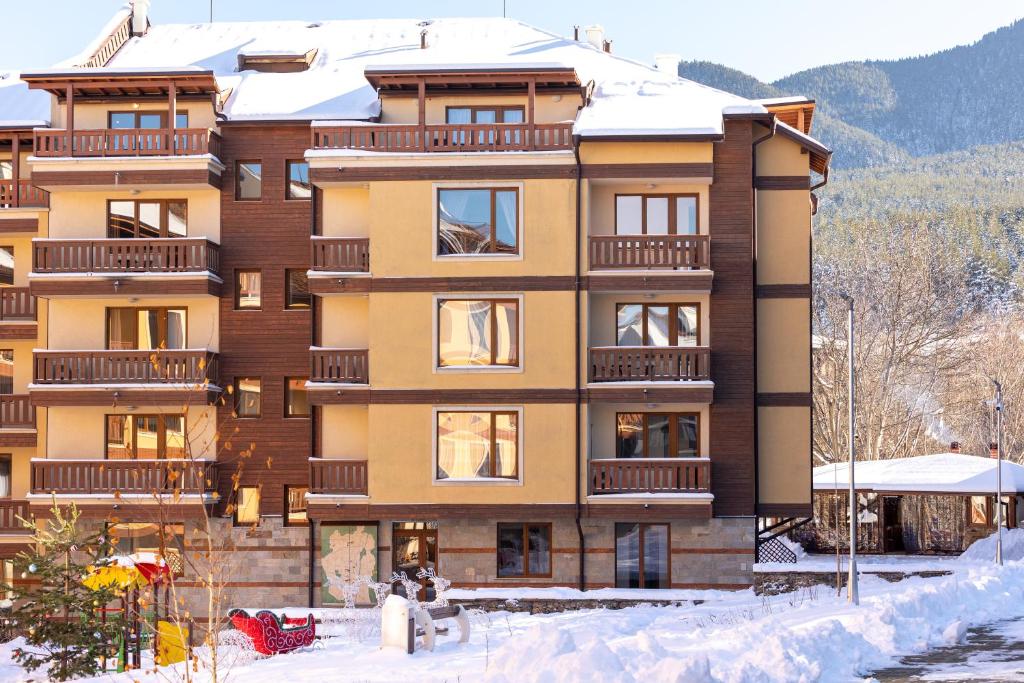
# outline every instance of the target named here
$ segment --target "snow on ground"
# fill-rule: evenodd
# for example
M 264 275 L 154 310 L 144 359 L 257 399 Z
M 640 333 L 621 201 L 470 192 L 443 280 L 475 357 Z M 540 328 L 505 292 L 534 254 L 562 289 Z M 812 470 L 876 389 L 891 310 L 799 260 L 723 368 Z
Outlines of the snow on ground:
M 861 580 L 862 606 L 852 607 L 825 586 L 765 599 L 751 592 L 704 592 L 706 603 L 676 607 L 643 606 L 619 610 L 585 610 L 546 615 L 499 612 L 474 616 L 471 643 L 459 646 L 452 637 L 442 638 L 436 650 L 407 656 L 399 650 L 380 650 L 374 638 L 341 637 L 328 640 L 322 649 L 276 657 L 232 669 L 228 680 L 250 683 L 278 683 L 282 681 L 483 681 L 491 683 L 646 682 L 708 681 L 769 683 L 799 681 L 846 682 L 898 661 L 898 657 L 958 641 L 969 627 L 1024 615 L 1024 562 L 1001 566 L 950 562 L 953 575 L 934 578 L 912 578 L 892 584 L 868 575 Z M 0 681 L 29 680 L 8 663 L 10 646 L 0 646 Z M 155 674 L 111 675 L 96 679 L 113 683 L 169 680 Z
M 971 563 L 957 556 L 941 555 L 857 555 L 858 570 L 862 573 L 901 572 L 908 573 L 930 571 L 950 571 L 958 566 Z M 758 563 L 754 565 L 755 572 L 799 572 L 832 573 L 836 571 L 837 560 L 835 554 L 807 554 L 798 558 L 797 563 Z M 839 556 L 840 571 L 846 572 L 848 568 L 848 556 L 844 553 Z M 991 562 L 994 555 L 994 549 L 991 554 L 987 554 L 983 561 Z

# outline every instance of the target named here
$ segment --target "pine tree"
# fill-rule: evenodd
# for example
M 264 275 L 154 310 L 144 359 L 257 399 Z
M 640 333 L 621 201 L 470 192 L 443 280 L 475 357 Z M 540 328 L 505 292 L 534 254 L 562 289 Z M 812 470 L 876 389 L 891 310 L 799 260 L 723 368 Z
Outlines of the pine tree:
M 79 528 L 79 510 L 74 504 L 63 510 L 54 502 L 50 518 L 40 527 L 25 519 L 22 523 L 33 531 L 32 551 L 20 553 L 17 561 L 28 581 L 26 586 L 15 588 L 16 609 L 14 615 L 15 630 L 25 635 L 28 647 L 14 651 L 15 661 L 29 673 L 44 666 L 49 680 L 61 681 L 101 673 L 102 658 L 110 656 L 118 639 L 125 632 L 122 614 L 115 612 L 103 618 L 99 610 L 121 596 L 115 589 L 103 586 L 93 591 L 82 583 L 97 562 L 114 554 L 111 538 L 101 531 L 92 532 Z

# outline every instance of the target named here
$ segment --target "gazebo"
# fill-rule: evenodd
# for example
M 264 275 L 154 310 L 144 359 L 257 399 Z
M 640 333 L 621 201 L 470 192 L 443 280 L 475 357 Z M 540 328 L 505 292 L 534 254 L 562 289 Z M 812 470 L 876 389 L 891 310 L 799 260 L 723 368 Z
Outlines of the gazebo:
M 959 553 L 977 539 L 995 531 L 997 459 L 963 454 L 956 451 L 898 459 L 856 462 L 855 482 L 858 499 L 858 550 L 862 552 Z M 837 541 L 841 548 L 848 547 L 848 515 L 849 463 L 838 463 L 816 467 L 813 472 L 814 521 L 794 533 L 810 550 L 834 551 Z M 1006 527 L 1017 528 L 1024 510 L 1024 467 L 1004 460 L 1002 464 L 1003 517 Z

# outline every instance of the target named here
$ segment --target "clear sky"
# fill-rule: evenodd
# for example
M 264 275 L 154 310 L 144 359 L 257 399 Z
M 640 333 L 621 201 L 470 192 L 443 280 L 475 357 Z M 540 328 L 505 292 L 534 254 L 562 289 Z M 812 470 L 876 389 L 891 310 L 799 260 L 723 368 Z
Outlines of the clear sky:
M 575 25 L 603 24 L 616 53 L 650 63 L 657 53 L 680 53 L 685 60 L 706 60 L 722 63 L 769 81 L 809 67 L 849 60 L 893 58 L 925 54 L 979 39 L 983 34 L 1024 16 L 1024 4 L 1019 0 L 726 0 L 430 0 L 377 0 L 368 3 L 351 0 L 214 0 L 214 20 L 310 19 L 394 17 L 500 16 L 505 4 L 509 16 L 567 36 Z M 0 0 L 3 34 L 0 44 L 0 67 L 20 69 L 46 67 L 78 52 L 126 0 Z M 152 23 L 188 23 L 208 21 L 211 0 L 152 0 Z

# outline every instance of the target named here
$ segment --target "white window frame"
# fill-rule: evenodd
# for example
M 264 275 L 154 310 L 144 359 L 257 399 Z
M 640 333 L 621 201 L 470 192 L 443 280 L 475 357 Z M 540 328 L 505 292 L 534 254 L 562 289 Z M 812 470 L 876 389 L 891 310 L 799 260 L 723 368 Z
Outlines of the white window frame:
M 523 406 L 495 405 L 451 405 L 447 406 L 434 406 L 431 412 L 431 468 L 430 479 L 434 486 L 523 486 L 525 481 L 523 443 L 524 426 L 523 415 Z M 518 477 L 514 479 L 488 477 L 465 479 L 437 479 L 438 444 L 438 414 L 442 412 L 482 412 L 489 413 L 498 412 L 515 413 L 517 422 L 517 437 L 516 441 L 517 455 L 517 469 Z
M 475 292 L 463 294 L 435 293 L 432 297 L 432 366 L 434 374 L 487 373 L 522 373 L 525 362 L 524 345 L 525 341 L 524 322 L 524 293 L 500 293 L 496 292 L 482 293 Z M 440 302 L 452 300 L 475 301 L 496 299 L 517 300 L 518 366 L 494 365 L 479 365 L 441 366 L 439 362 L 439 328 Z
M 524 218 L 525 188 L 523 182 L 502 182 L 468 181 L 466 182 L 449 182 L 432 184 L 431 198 L 432 202 L 431 211 L 431 248 L 432 261 L 441 262 L 469 260 L 470 261 L 523 261 L 525 246 L 525 222 Z M 438 208 L 439 204 L 439 190 L 448 189 L 486 189 L 517 189 L 518 204 L 517 209 L 517 249 L 515 254 L 464 254 L 442 255 L 438 254 L 439 224 Z

